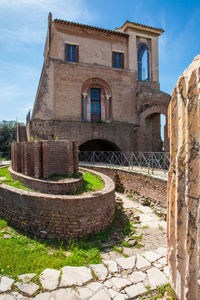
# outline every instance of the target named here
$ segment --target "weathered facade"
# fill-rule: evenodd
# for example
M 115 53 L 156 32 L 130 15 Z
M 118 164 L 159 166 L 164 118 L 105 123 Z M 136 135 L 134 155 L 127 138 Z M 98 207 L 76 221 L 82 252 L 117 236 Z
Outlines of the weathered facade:
M 158 57 L 158 38 L 163 30 L 127 21 L 123 26 L 112 31 L 90 26 L 56 19 L 52 21 L 52 17 L 49 13 L 47 36 L 44 53 L 44 63 L 30 123 L 28 125 L 29 130 L 28 135 L 42 139 L 77 139 L 81 150 L 100 150 L 159 151 L 163 148 L 160 136 L 160 114 L 164 114 L 167 119 L 167 112 L 170 96 L 160 91 L 159 84 Z M 168 151 L 167 127 L 165 129 L 165 151 Z

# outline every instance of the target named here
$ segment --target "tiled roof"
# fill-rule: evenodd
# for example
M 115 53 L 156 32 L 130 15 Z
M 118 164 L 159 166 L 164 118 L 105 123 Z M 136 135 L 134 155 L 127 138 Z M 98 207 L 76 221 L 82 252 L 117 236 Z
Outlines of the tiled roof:
M 54 21 L 52 22 L 56 23 L 72 26 L 74 26 L 82 28 L 91 30 L 98 31 L 110 34 L 118 35 L 119 36 L 128 37 L 128 34 L 121 32 L 105 29 L 101 28 L 88 25 L 86 25 L 74 22 L 67 21 L 58 19 L 54 19 Z
M 139 25 L 140 26 L 149 29 L 147 28 L 151 29 L 156 30 L 163 32 L 165 31 L 161 28 L 158 28 L 150 26 L 149 26 L 135 22 L 130 22 L 132 21 L 127 20 L 122 27 L 128 23 L 130 23 L 134 25 Z

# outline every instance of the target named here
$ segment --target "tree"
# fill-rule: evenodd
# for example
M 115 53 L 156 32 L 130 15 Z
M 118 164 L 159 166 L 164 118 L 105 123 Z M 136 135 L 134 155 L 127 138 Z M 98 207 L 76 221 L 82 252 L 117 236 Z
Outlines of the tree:
M 5 158 L 10 159 L 11 153 L 11 144 L 16 138 L 16 121 L 5 121 L 5 120 L 0 122 L 0 155 Z

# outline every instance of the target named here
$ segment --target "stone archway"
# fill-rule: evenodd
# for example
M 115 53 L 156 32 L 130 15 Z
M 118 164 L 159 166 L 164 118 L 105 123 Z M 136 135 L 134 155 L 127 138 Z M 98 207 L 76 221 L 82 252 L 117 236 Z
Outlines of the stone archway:
M 96 106 L 94 102 L 94 107 L 91 106 L 92 100 L 93 102 L 91 91 L 91 89 L 95 90 L 99 90 L 100 92 L 98 101 L 99 103 L 98 107 L 100 115 L 99 120 L 106 121 L 111 121 L 112 117 L 111 106 L 111 90 L 108 84 L 103 80 L 99 78 L 91 78 L 84 82 L 84 83 L 81 90 L 82 100 L 82 120 L 85 121 L 92 121 L 92 114 L 95 113 Z
M 80 143 L 79 150 L 82 151 L 121 151 L 119 147 L 114 143 L 110 141 L 103 139 L 90 139 L 92 140 L 88 140 L 82 143 Z
M 155 105 L 147 109 L 140 114 L 140 123 L 138 140 L 139 142 L 139 151 L 146 152 L 161 152 L 162 150 L 162 143 L 160 135 L 160 116 L 161 114 L 165 115 L 166 119 L 166 123 L 164 127 L 164 151 L 169 152 L 168 128 L 168 106 L 166 105 Z

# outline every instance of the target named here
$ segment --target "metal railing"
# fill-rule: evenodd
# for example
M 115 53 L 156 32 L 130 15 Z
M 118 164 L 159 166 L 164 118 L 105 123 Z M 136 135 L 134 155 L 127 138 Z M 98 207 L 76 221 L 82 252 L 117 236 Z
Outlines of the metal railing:
M 79 151 L 79 162 L 82 162 L 95 164 L 99 163 L 111 165 L 125 166 L 131 169 L 135 166 L 142 168 L 168 170 L 170 163 L 170 153 L 166 152 L 128 152 L 108 151 Z

